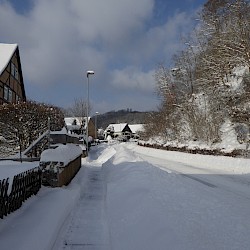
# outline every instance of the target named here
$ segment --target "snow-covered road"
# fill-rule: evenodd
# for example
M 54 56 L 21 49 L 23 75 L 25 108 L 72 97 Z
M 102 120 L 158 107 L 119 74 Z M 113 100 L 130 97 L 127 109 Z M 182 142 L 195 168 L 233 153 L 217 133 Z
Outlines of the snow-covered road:
M 250 164 L 249 160 L 219 157 L 192 155 L 144 148 L 129 144 L 117 146 L 113 161 L 105 166 L 109 172 L 107 182 L 107 199 L 111 237 L 114 249 L 245 249 L 249 249 L 250 217 L 250 202 L 249 195 L 250 191 L 247 182 Z M 235 181 L 231 181 L 232 188 L 229 183 L 234 172 L 237 178 L 243 178 L 244 182 L 239 184 L 234 191 Z M 216 181 L 223 180 L 221 185 L 226 188 L 221 188 Z M 124 237 L 130 240 L 124 242 Z M 240 173 L 245 172 L 244 176 Z
M 183 153 L 178 154 L 179 159 L 172 159 L 173 153 L 175 152 L 168 152 L 160 150 L 150 149 L 149 153 L 144 149 L 140 147 L 135 147 L 129 144 L 129 148 L 135 152 L 144 160 L 165 171 L 176 173 L 208 186 L 222 189 L 233 194 L 250 199 L 250 161 L 246 159 L 234 158 L 227 157 L 195 155 Z
M 217 250 L 249 249 L 250 243 L 250 160 L 186 154 L 177 152 L 170 152 L 140 147 L 130 142 L 120 144 L 103 144 L 93 148 L 88 159 L 83 161 L 83 167 L 68 187 L 52 189 L 44 188 L 34 197 L 27 202 L 21 209 L 0 222 L 0 235 L 1 249 L 50 250 L 72 249 L 155 250 L 189 250 L 198 249 Z

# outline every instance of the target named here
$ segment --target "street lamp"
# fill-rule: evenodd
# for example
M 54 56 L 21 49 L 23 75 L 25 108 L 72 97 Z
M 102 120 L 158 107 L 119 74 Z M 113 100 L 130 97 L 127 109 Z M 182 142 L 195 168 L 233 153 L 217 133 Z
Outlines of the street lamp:
M 97 142 L 97 117 L 99 114 L 99 112 L 94 113 L 96 114 L 95 117 L 95 139 Z
M 87 157 L 88 155 L 88 126 L 89 110 L 89 75 L 94 75 L 94 71 L 90 70 L 88 71 L 87 72 L 87 113 L 86 111 L 87 115 L 86 113 L 87 117 L 86 132 L 86 147 Z

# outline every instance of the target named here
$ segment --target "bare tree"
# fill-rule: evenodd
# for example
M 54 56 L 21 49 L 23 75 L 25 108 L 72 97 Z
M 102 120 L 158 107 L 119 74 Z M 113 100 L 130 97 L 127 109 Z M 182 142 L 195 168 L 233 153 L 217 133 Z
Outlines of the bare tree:
M 87 105 L 88 105 L 87 101 L 81 98 L 77 98 L 76 100 L 75 98 L 73 105 L 65 111 L 67 116 L 76 117 L 78 119 L 82 126 L 84 126 L 85 120 L 85 118 L 87 114 Z M 89 113 L 91 113 L 91 109 L 92 109 L 91 105 L 89 103 Z
M 161 100 L 161 104 L 157 113 L 153 113 L 149 120 L 148 129 L 154 129 L 159 133 L 169 136 L 170 134 L 180 138 L 182 137 L 183 131 L 189 131 L 189 137 L 210 142 L 219 140 L 220 134 L 220 128 L 225 118 L 229 117 L 235 121 L 239 122 L 243 122 L 249 126 L 249 86 L 250 78 L 248 73 L 242 76 L 243 80 L 243 86 L 240 91 L 236 91 L 228 85 L 236 67 L 242 66 L 247 67 L 249 73 L 250 61 L 250 5 L 248 0 L 208 0 L 205 4 L 200 15 L 200 23 L 188 39 L 185 40 L 186 48 L 173 57 L 174 66 L 170 69 L 161 64 L 156 70 L 155 76 L 157 93 Z

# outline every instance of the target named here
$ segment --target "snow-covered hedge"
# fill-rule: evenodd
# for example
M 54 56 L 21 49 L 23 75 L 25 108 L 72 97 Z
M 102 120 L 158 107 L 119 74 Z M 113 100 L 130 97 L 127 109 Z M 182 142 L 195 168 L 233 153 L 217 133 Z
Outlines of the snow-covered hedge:
M 164 144 L 160 143 L 155 143 L 143 141 L 139 141 L 137 144 L 141 146 L 165 150 L 174 151 L 184 152 L 194 154 L 213 155 L 217 155 L 234 157 L 238 157 L 249 158 L 250 156 L 250 150 L 246 149 L 238 149 L 236 148 L 229 151 L 222 148 L 211 148 L 203 146 L 193 146 L 181 144 L 175 144 L 168 143 Z

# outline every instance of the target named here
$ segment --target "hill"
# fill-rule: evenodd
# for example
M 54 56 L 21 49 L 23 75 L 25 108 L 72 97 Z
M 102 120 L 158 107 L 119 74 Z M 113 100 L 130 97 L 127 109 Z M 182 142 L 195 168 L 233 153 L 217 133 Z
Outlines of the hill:
M 98 115 L 97 122 L 97 127 L 105 129 L 109 124 L 114 123 L 120 123 L 137 124 L 141 124 L 145 123 L 146 115 L 147 117 L 148 112 L 145 112 L 133 111 L 130 109 L 125 110 L 112 111 L 102 114 Z

